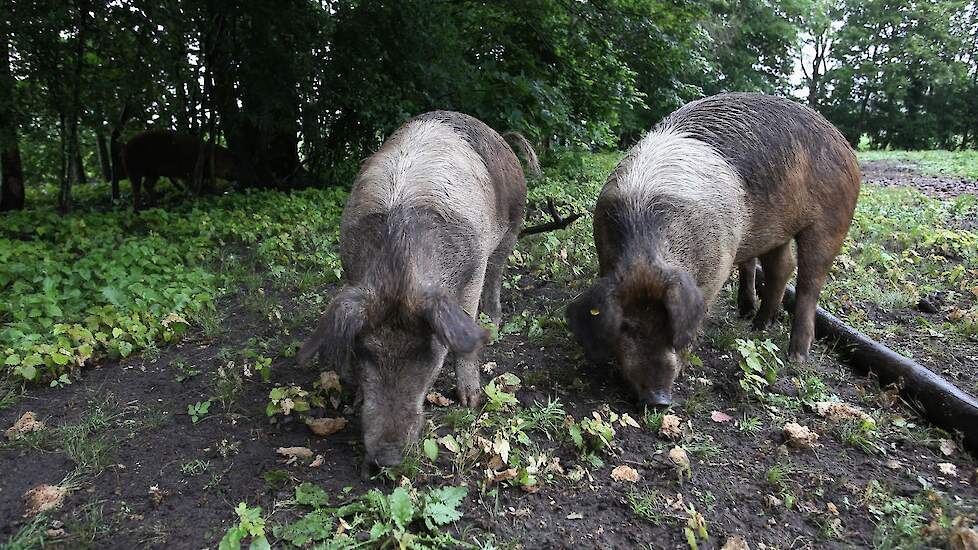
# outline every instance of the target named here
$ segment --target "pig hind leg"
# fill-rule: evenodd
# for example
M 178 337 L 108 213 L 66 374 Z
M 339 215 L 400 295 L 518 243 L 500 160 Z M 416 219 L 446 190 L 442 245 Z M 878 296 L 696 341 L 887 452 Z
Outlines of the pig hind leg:
M 759 257 L 764 276 L 764 284 L 761 290 L 761 299 L 760 306 L 753 322 L 754 328 L 758 330 L 766 328 L 778 313 L 787 283 L 795 268 L 795 262 L 791 247 L 791 240 Z
M 473 353 L 466 356 L 454 356 L 458 399 L 463 407 L 475 407 L 480 403 L 482 390 L 477 353 Z M 487 280 L 487 265 L 483 263 L 474 275 L 463 293 L 462 306 L 465 311 L 474 315 L 478 310 L 483 283 Z
M 499 327 L 502 316 L 500 297 L 502 278 L 510 255 L 516 244 L 518 233 L 511 233 L 506 235 L 489 258 L 486 270 L 485 280 L 482 289 L 480 301 L 480 311 L 484 313 Z
M 832 263 L 842 244 L 846 231 L 827 230 L 816 225 L 805 229 L 796 235 L 799 267 L 794 315 L 789 346 L 789 359 L 794 362 L 806 362 L 815 334 L 815 314 L 820 291 L 828 276 Z
M 143 177 L 140 175 L 136 175 L 130 174 L 130 181 L 132 189 L 133 205 L 133 210 L 138 210 L 141 208 L 142 194 L 142 183 Z
M 753 313 L 757 307 L 758 301 L 755 282 L 755 277 L 757 262 L 757 258 L 753 258 L 739 265 L 739 279 L 737 301 L 739 314 L 743 317 L 747 317 Z

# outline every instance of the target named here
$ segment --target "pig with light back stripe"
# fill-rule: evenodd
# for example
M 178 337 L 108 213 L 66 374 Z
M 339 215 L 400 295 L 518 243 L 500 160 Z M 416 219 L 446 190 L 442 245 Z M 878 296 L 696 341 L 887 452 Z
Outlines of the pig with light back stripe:
M 400 464 L 404 448 L 416 439 L 423 423 L 423 401 L 449 353 L 454 356 L 459 402 L 473 407 L 480 401 L 481 387 L 476 351 L 488 340 L 488 334 L 475 319 L 480 309 L 498 324 L 501 316 L 499 293 L 504 268 L 521 230 L 526 208 L 526 182 L 519 160 L 501 136 L 482 122 L 464 114 L 436 110 L 405 122 L 361 167 L 341 218 L 340 255 L 347 283 L 326 309 L 317 329 L 298 353 L 300 363 L 308 363 L 317 353 L 337 365 L 345 382 L 359 386 L 362 401 L 361 413 L 367 466 Z
M 567 307 L 569 326 L 591 360 L 602 364 L 613 358 L 643 404 L 659 406 L 671 403 L 671 388 L 682 367 L 681 353 L 691 345 L 704 317 L 734 266 L 741 266 L 738 302 L 743 315 L 755 310 L 754 266 L 758 258 L 766 276 L 753 326 L 762 329 L 776 316 L 786 285 L 796 265 L 790 242 L 797 244 L 797 297 L 789 347 L 790 360 L 806 361 L 814 336 L 814 317 L 819 293 L 850 226 L 860 187 L 859 168 L 852 149 L 837 129 L 815 111 L 789 100 L 760 94 L 730 93 L 691 102 L 664 119 L 627 154 L 606 181 L 594 211 L 594 237 L 599 259 L 599 280 Z

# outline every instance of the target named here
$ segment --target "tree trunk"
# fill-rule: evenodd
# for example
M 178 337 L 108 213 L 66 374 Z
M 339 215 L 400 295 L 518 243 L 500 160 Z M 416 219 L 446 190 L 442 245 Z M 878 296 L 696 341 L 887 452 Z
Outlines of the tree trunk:
M 102 181 L 110 181 L 112 177 L 112 165 L 108 143 L 104 130 L 100 127 L 96 132 L 96 145 L 101 177 Z
M 130 111 L 130 105 L 127 100 L 120 113 L 119 118 L 111 130 L 109 145 L 109 153 L 111 160 L 112 171 L 111 174 L 111 186 L 112 200 L 116 201 L 120 199 L 120 190 L 119 181 L 128 178 L 122 158 L 122 152 L 121 133 L 129 117 Z
M 86 34 L 86 20 L 89 8 L 88 2 L 82 1 L 77 7 L 77 16 L 78 34 L 76 38 L 72 71 L 71 90 L 64 123 L 66 138 L 67 177 L 63 182 L 59 205 L 61 212 L 66 213 L 71 209 L 71 190 L 73 185 L 81 183 L 84 176 L 79 146 L 78 124 L 81 107 L 80 96 L 81 92 Z
M 8 29 L 4 18 L 0 18 L 0 211 L 19 210 L 24 208 L 25 202 L 24 181 L 17 132 L 16 111 L 14 103 L 14 82 L 10 69 L 10 50 Z
M 88 178 L 85 170 L 80 142 L 80 132 L 76 125 L 75 137 L 76 143 L 74 144 L 75 158 L 74 168 L 76 172 L 75 177 L 75 182 L 83 185 L 88 183 Z

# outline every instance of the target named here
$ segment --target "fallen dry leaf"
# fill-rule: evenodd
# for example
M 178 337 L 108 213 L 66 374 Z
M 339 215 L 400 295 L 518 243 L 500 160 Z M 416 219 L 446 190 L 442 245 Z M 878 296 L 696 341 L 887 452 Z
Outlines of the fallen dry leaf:
M 499 482 L 514 479 L 518 476 L 518 471 L 514 468 L 510 468 L 500 471 L 493 471 L 487 472 L 490 474 L 489 478 L 494 482 Z
M 950 463 L 939 463 L 938 466 L 939 469 L 943 474 L 951 476 L 957 476 L 957 468 L 954 464 Z
M 681 420 L 677 415 L 668 414 L 663 416 L 659 432 L 663 436 L 670 439 L 678 438 L 681 434 L 681 428 L 680 426 Z
M 315 435 L 322 436 L 329 436 L 345 428 L 348 422 L 345 418 L 340 417 L 336 418 L 311 418 L 307 417 L 303 419 L 305 423 Z
M 328 371 L 325 371 L 320 374 L 319 384 L 321 389 L 327 392 L 333 391 L 340 392 L 342 387 L 340 382 L 339 375 L 333 369 Z
M 45 532 L 45 536 L 49 539 L 58 539 L 63 538 L 67 536 L 67 532 L 62 528 L 58 528 L 54 529 L 47 529 Z
M 312 468 L 317 468 L 321 466 L 324 462 L 324 456 L 322 455 L 316 455 L 315 459 L 313 461 L 309 466 Z
M 747 543 L 745 539 L 742 535 L 733 535 L 728 539 L 724 545 L 721 550 L 751 550 Z
M 956 449 L 956 445 L 952 440 L 948 439 L 940 439 L 940 449 L 942 453 L 946 456 L 950 456 L 954 453 Z
M 33 411 L 28 411 L 23 414 L 13 425 L 4 432 L 6 437 L 12 441 L 27 433 L 39 431 L 45 428 L 44 423 L 35 419 Z
M 874 419 L 860 408 L 845 403 L 835 402 L 817 402 L 813 404 L 813 409 L 820 415 L 834 421 L 857 420 L 875 423 Z
M 58 508 L 63 504 L 64 499 L 68 493 L 67 489 L 57 486 L 44 484 L 36 487 L 28 491 L 24 494 L 26 505 L 25 517 L 36 515 L 39 513 Z
M 625 465 L 619 465 L 612 470 L 611 477 L 614 481 L 625 481 L 633 483 L 637 482 L 639 479 L 639 473 L 632 467 Z
M 783 433 L 786 443 L 790 446 L 799 449 L 809 449 L 814 446 L 818 438 L 818 434 L 806 427 L 793 422 L 785 425 L 783 429 Z
M 978 550 L 978 532 L 973 528 L 958 527 L 953 530 L 949 538 L 949 543 L 951 550 Z
M 894 459 L 888 459 L 885 463 L 886 467 L 893 470 L 900 469 L 902 466 L 900 462 Z
M 288 464 L 294 464 L 299 458 L 306 459 L 311 458 L 313 455 L 312 451 L 306 447 L 279 447 L 276 452 L 284 457 L 285 457 Z
M 719 411 L 713 411 L 711 414 L 711 419 L 715 422 L 719 423 L 723 423 L 728 422 L 732 420 L 731 416 L 723 412 Z
M 583 514 L 579 512 L 574 512 L 567 515 L 565 519 L 572 520 L 579 520 L 583 519 Z
M 148 493 L 152 502 L 154 506 L 159 506 L 162 502 L 166 494 L 159 487 L 159 485 L 153 485 L 149 488 Z
M 426 396 L 426 400 L 430 403 L 442 407 L 448 407 L 454 403 L 454 401 L 446 397 L 439 392 L 433 391 Z
M 682 471 L 690 471 L 690 461 L 687 452 L 681 447 L 677 446 L 669 451 L 668 456 L 675 466 Z
M 489 362 L 485 363 L 482 367 L 483 372 L 490 374 L 498 367 L 497 363 L 493 361 L 494 362 Z
M 839 511 L 837 507 L 834 503 L 830 502 L 829 501 L 826 505 L 827 512 L 835 516 L 839 516 Z
M 623 413 L 620 418 L 620 424 L 623 426 L 630 426 L 636 428 L 640 428 L 639 423 L 626 413 Z

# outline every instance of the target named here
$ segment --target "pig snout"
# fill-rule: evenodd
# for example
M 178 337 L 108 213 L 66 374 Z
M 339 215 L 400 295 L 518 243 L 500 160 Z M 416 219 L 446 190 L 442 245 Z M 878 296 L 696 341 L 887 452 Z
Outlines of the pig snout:
M 403 461 L 403 445 L 395 442 L 390 444 L 384 444 L 374 451 L 371 455 L 367 457 L 367 461 L 381 467 L 392 467 L 400 465 Z
M 651 390 L 640 397 L 642 404 L 651 407 L 665 407 L 672 404 L 672 399 L 671 390 L 667 389 Z

